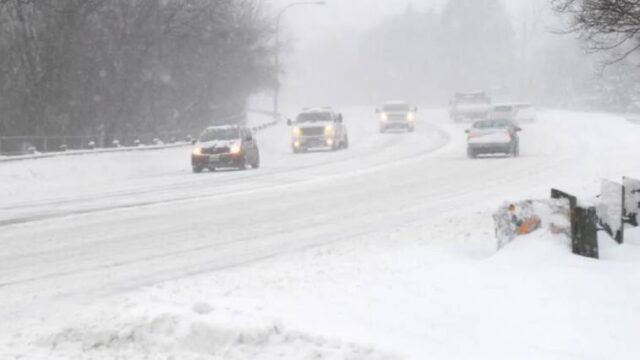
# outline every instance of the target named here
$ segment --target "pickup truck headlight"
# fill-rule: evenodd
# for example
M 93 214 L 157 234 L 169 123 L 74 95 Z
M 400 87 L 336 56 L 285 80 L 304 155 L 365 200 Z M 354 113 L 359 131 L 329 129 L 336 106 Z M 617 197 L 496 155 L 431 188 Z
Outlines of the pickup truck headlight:
M 388 121 L 388 115 L 385 113 L 381 113 L 380 118 L 381 121 L 384 122 Z
M 334 132 L 334 127 L 331 125 L 327 125 L 324 130 L 324 132 L 325 136 L 329 137 L 333 136 Z
M 292 133 L 293 131 L 293 136 L 296 137 L 300 137 L 302 134 L 302 130 L 298 127 L 294 127 Z
M 411 112 L 407 114 L 407 120 L 410 121 L 415 121 L 416 117 L 414 113 L 412 112 Z
M 192 152 L 193 155 L 198 156 L 202 155 L 202 149 L 198 147 L 196 148 L 194 148 Z

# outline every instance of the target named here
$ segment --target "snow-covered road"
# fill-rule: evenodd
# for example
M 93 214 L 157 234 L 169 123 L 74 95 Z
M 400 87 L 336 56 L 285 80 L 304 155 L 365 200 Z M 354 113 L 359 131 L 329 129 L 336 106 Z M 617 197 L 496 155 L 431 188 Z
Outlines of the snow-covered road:
M 16 356 L 26 351 L 38 358 L 111 358 L 118 354 L 126 358 L 145 353 L 175 354 L 182 359 L 193 353 L 233 359 L 228 348 L 175 345 L 160 346 L 148 339 L 140 348 L 132 345 L 118 347 L 100 340 L 99 346 L 63 332 L 87 322 L 93 330 L 132 320 L 137 310 L 152 318 L 184 303 L 207 302 L 193 308 L 223 307 L 227 314 L 251 307 L 256 318 L 274 318 L 302 332 L 361 344 L 318 351 L 344 358 L 397 356 L 419 359 L 435 353 L 436 358 L 484 357 L 559 358 L 612 355 L 623 358 L 640 351 L 637 343 L 627 343 L 634 324 L 640 324 L 640 242 L 602 249 L 602 263 L 573 259 L 561 245 L 539 240 L 541 248 L 518 243 L 496 256 L 490 212 L 506 199 L 546 198 L 552 186 L 586 196 L 596 195 L 601 177 L 619 180 L 623 175 L 640 176 L 640 163 L 632 155 L 640 137 L 640 127 L 613 116 L 552 111 L 541 112 L 539 123 L 523 125 L 521 158 L 466 159 L 464 126 L 449 124 L 445 110 L 421 111 L 416 133 L 379 134 L 371 108 L 351 108 L 343 113 L 352 138 L 349 151 L 293 155 L 288 146 L 288 130 L 283 124 L 259 134 L 263 168 L 256 170 L 191 174 L 188 148 L 139 153 L 105 154 L 4 164 L 0 168 L 0 323 L 13 325 L 0 332 L 0 355 Z M 603 320 L 599 313 L 588 319 L 558 314 L 561 308 L 579 299 L 594 312 L 610 306 L 619 308 L 606 318 L 616 320 L 614 336 L 594 343 L 604 330 L 583 330 Z M 254 345 L 255 357 L 239 351 L 235 358 L 270 358 L 283 351 L 290 358 L 305 358 L 280 341 L 278 351 Z M 330 342 L 302 337 L 293 342 L 321 347 Z M 588 297 L 604 288 L 612 295 L 610 299 Z M 582 348 L 571 349 L 577 327 Z M 50 336 L 63 333 L 68 338 L 51 343 Z M 518 318 L 513 317 L 528 311 L 537 316 Z M 103 315 L 104 309 L 117 309 L 118 314 Z M 567 271 L 554 280 L 552 271 Z M 553 292 L 562 292 L 561 300 L 552 298 Z

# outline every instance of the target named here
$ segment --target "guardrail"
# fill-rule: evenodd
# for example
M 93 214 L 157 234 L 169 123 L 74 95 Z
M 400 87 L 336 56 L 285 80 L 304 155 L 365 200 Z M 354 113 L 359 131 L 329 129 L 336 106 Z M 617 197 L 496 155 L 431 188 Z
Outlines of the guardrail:
M 100 148 L 77 150 L 68 150 L 63 148 L 58 151 L 12 156 L 0 156 L 0 163 L 30 160 L 34 160 L 58 157 L 76 156 L 94 154 L 142 151 L 150 151 L 167 149 L 190 146 L 192 145 L 191 141 L 181 141 L 168 144 L 160 143 L 156 145 L 144 145 L 122 146 L 107 148 Z M 274 117 L 272 121 L 267 122 L 251 127 L 252 132 L 259 132 L 267 128 L 277 125 L 280 121 L 280 116 L 277 116 L 270 112 L 256 111 L 252 112 Z M 62 138 L 73 138 L 71 137 L 59 137 Z

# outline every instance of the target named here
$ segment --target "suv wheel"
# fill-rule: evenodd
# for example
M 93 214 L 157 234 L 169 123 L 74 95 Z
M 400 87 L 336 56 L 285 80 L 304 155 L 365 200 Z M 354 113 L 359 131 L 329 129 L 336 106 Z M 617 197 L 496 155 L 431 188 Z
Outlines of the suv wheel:
M 246 170 L 247 168 L 247 162 L 245 157 L 243 157 L 240 162 L 238 166 L 239 169 L 242 170 Z
M 193 173 L 200 174 L 198 173 L 202 173 L 203 169 L 203 168 L 196 166 L 192 167 Z
M 477 156 L 476 152 L 472 149 L 473 148 L 468 147 L 467 152 L 467 157 L 471 159 L 475 159 Z
M 349 147 L 349 140 L 348 135 L 347 138 L 346 136 L 342 145 L 343 149 L 348 149 Z
M 251 167 L 254 169 L 258 169 L 260 166 L 260 156 L 261 155 L 257 154 L 255 162 L 253 163 Z

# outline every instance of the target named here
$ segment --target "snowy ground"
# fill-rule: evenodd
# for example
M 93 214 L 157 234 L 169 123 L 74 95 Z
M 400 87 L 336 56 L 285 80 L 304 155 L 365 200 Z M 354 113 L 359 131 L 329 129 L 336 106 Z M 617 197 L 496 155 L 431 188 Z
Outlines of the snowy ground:
M 590 197 L 598 192 L 600 178 L 620 179 L 623 175 L 640 177 L 640 164 L 632 155 L 640 135 L 640 127 L 615 116 L 544 111 L 538 123 L 524 126 L 521 159 L 495 157 L 473 161 L 465 158 L 464 126 L 448 124 L 445 110 L 422 111 L 416 134 L 378 134 L 372 109 L 355 108 L 344 111 L 352 146 L 345 152 L 293 155 L 288 148 L 288 131 L 284 125 L 260 133 L 263 169 L 191 175 L 188 148 L 139 153 L 107 154 L 4 164 L 0 167 L 0 244 L 0 323 L 0 358 L 57 359 L 169 359 L 426 359 L 486 358 L 491 359 L 637 359 L 640 349 L 636 338 L 640 322 L 640 233 L 629 231 L 627 244 L 619 246 L 602 236 L 600 261 L 571 256 L 566 239 L 539 232 L 517 240 L 497 253 L 490 214 L 506 199 L 547 198 L 551 186 Z

